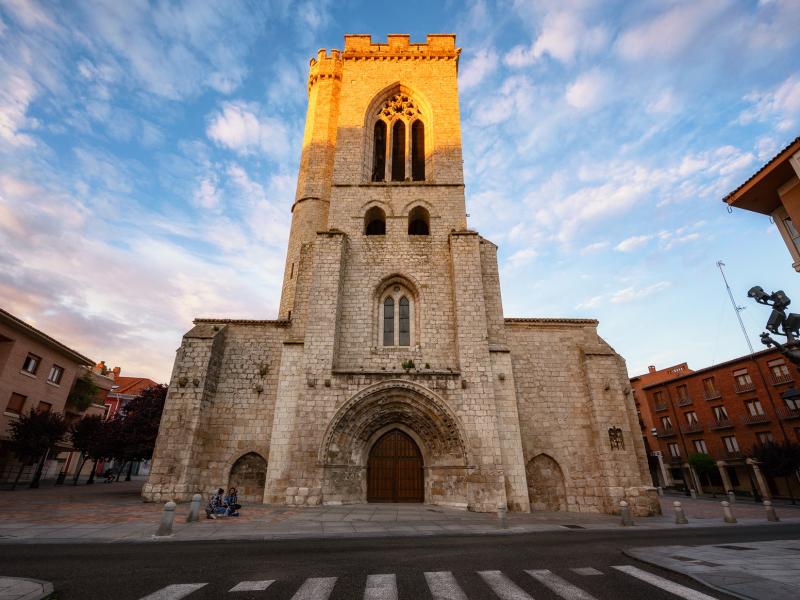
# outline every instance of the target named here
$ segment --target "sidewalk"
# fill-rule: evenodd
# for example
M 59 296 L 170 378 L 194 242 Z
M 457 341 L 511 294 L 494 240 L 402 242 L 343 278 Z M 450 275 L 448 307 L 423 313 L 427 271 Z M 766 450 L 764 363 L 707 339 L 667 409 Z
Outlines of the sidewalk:
M 624 552 L 628 556 L 659 567 L 684 574 L 716 590 L 741 598 L 757 600 L 795 600 L 800 594 L 800 539 L 775 541 L 751 542 L 722 545 L 690 546 L 669 546 L 629 549 Z
M 0 543 L 148 542 L 153 541 L 223 539 L 281 539 L 445 535 L 505 534 L 572 529 L 620 529 L 620 517 L 591 513 L 545 512 L 507 514 L 507 528 L 501 528 L 496 514 L 479 513 L 428 505 L 406 504 L 365 504 L 309 508 L 257 505 L 245 505 L 240 516 L 206 521 L 203 513 L 199 522 L 186 524 L 189 503 L 180 503 L 176 509 L 173 536 L 154 538 L 163 508 L 162 504 L 144 503 L 139 496 L 142 481 L 105 484 L 64 486 L 6 492 L 5 500 L 23 508 L 0 514 Z M 675 526 L 672 502 L 679 497 L 665 496 L 661 500 L 664 516 L 638 519 L 630 530 L 719 526 L 726 527 L 767 524 L 763 507 L 750 502 L 739 502 L 732 507 L 739 525 L 723 524 L 719 502 L 703 499 L 680 498 L 690 525 Z M 777 511 L 783 523 L 800 523 L 800 507 L 781 506 Z
M 0 599 L 5 600 L 42 600 L 49 597 L 53 592 L 53 585 L 48 582 L 31 579 L 4 577 L 0 577 Z

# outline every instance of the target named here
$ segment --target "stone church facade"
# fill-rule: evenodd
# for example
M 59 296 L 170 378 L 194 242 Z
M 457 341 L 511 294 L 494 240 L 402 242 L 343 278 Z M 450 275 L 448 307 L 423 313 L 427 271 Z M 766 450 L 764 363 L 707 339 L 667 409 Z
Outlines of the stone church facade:
M 310 63 L 308 110 L 278 320 L 197 319 L 178 349 L 151 471 L 142 495 L 148 500 L 184 500 L 217 487 L 238 486 L 245 500 L 297 506 L 407 501 L 493 512 L 501 505 L 517 511 L 554 510 L 613 512 L 624 498 L 642 515 L 658 511 L 624 362 L 596 333 L 597 321 L 577 319 L 503 318 L 496 246 L 467 227 L 457 86 L 458 49 L 453 35 L 429 35 L 425 44 L 411 44 L 407 35 L 389 35 L 387 43 L 374 43 L 368 35 L 347 35 L 344 50 L 321 51 Z

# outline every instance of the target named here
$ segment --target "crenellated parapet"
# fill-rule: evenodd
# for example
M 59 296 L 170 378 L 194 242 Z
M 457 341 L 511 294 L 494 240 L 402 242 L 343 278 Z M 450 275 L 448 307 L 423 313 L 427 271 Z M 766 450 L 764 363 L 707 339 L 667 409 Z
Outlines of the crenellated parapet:
M 309 90 L 318 80 L 333 79 L 341 81 L 342 75 L 342 65 L 341 52 L 337 49 L 332 49 L 329 54 L 325 48 L 318 50 L 317 57 L 310 60 L 309 78 L 308 82 Z

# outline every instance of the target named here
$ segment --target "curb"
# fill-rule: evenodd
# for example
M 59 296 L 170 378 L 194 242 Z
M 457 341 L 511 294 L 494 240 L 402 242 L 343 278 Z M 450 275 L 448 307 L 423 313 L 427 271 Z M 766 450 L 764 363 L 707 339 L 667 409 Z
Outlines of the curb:
M 6 599 L 21 600 L 44 600 L 51 597 L 54 591 L 53 584 L 46 581 L 28 578 L 4 577 L 0 576 L 0 600 Z

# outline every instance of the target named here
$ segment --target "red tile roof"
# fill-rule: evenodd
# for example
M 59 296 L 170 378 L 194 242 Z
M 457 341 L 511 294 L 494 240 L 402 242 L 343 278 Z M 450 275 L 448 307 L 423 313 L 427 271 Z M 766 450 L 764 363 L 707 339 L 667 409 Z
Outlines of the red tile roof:
M 110 395 L 123 395 L 138 396 L 144 389 L 158 385 L 156 382 L 148 378 L 117 376 L 115 378 L 115 384 L 117 387 L 111 390 Z

